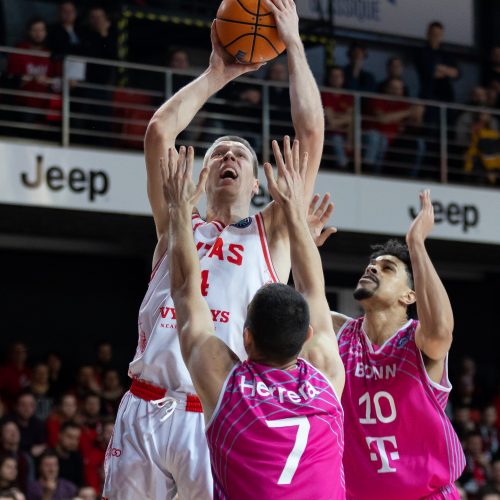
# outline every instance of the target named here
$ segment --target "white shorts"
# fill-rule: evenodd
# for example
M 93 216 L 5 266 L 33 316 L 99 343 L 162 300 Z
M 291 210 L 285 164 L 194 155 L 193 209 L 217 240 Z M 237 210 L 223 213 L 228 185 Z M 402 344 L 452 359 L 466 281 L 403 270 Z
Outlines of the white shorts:
M 177 406 L 170 414 L 169 405 L 163 406 L 137 397 L 128 392 L 123 396 L 118 412 L 114 432 L 106 453 L 105 466 L 105 482 L 102 497 L 111 500 L 162 500 L 174 498 L 177 493 L 182 500 L 200 500 L 211 499 L 213 495 L 213 487 L 208 448 L 205 435 L 205 426 L 203 413 L 186 411 L 181 400 Z

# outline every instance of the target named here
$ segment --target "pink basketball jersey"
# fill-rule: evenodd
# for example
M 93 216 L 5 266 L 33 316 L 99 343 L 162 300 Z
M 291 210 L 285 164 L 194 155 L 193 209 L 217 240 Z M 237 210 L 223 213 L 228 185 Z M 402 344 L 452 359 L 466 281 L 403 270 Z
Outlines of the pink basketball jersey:
M 444 410 L 451 387 L 446 372 L 440 384 L 431 381 L 426 371 L 421 353 L 415 342 L 415 333 L 418 321 L 410 320 L 380 347 L 373 345 L 362 329 L 362 317 L 345 323 L 338 335 L 339 348 L 346 372 L 346 383 L 342 399 L 345 415 L 345 447 L 344 462 L 346 481 L 347 498 L 359 500 L 415 500 L 428 497 L 445 499 L 458 498 L 453 482 L 459 477 L 465 465 L 465 458 L 458 438 Z
M 207 426 L 207 436 L 214 480 L 214 498 L 219 499 L 239 499 L 252 500 L 273 499 L 316 500 L 345 499 L 345 489 L 342 463 L 343 441 L 343 413 L 341 405 L 332 386 L 324 375 L 304 360 L 299 358 L 293 370 L 282 370 L 248 361 L 236 365 L 226 380 L 213 415 Z
M 211 310 L 216 335 L 220 338 L 242 359 L 246 358 L 243 342 L 243 327 L 248 305 L 258 289 L 266 283 L 278 281 L 271 260 L 262 215 L 258 214 L 226 227 L 218 221 L 206 222 L 196 213 L 192 219 L 194 238 L 200 260 L 202 283 L 202 292 Z M 159 261 L 153 271 L 148 289 L 139 311 L 139 340 L 135 356 L 129 367 L 129 376 L 143 379 L 168 389 L 172 392 L 193 393 L 194 389 L 189 373 L 182 359 L 176 326 L 175 310 L 170 290 L 169 256 L 165 254 Z

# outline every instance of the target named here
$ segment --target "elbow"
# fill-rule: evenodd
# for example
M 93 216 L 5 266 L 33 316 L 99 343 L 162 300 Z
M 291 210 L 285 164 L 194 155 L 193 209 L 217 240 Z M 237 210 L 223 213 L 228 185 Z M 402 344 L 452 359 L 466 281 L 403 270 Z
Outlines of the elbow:
M 157 117 L 153 116 L 149 122 L 146 131 L 144 140 L 145 144 L 152 143 L 150 142 L 155 142 L 164 137 L 166 132 L 166 127 Z

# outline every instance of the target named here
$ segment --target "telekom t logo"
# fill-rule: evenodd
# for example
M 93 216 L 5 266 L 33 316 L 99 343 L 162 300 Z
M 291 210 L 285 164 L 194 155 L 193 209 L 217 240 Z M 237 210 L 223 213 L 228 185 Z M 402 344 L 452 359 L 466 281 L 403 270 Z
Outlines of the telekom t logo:
M 391 467 L 389 460 L 399 460 L 399 454 L 397 450 L 397 445 L 395 436 L 385 436 L 383 437 L 366 437 L 366 441 L 370 451 L 370 459 L 375 462 L 380 460 L 382 465 L 380 469 L 377 470 L 378 473 L 383 473 L 396 472 L 396 468 Z M 386 450 L 386 442 L 390 443 L 396 451 L 390 451 Z M 378 453 L 373 451 L 372 443 L 375 443 Z

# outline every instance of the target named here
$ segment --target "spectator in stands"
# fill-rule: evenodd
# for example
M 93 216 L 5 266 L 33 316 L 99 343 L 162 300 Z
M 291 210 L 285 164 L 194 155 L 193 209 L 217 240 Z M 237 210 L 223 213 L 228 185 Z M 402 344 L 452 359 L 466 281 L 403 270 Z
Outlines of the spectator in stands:
M 81 488 L 78 490 L 77 497 L 73 500 L 98 500 L 96 491 L 92 487 L 88 486 L 86 486 Z
M 81 53 L 82 49 L 82 33 L 77 22 L 77 10 L 74 2 L 70 0 L 65 0 L 60 3 L 59 8 L 59 21 L 50 27 L 48 37 L 48 46 L 53 54 L 59 56 L 63 56 L 69 54 L 77 55 Z
M 92 442 L 96 439 L 101 425 L 101 401 L 99 396 L 95 394 L 88 394 L 83 402 L 82 417 L 82 427 L 81 446 L 83 447 Z
M 3 455 L 0 458 L 0 498 L 5 499 L 24 500 L 25 498 L 21 491 L 19 489 L 17 483 L 17 464 L 15 459 L 9 456 Z
M 101 387 L 97 377 L 93 366 L 89 364 L 81 365 L 78 371 L 76 385 L 73 391 L 79 401 L 81 401 L 89 394 L 100 393 Z
M 479 500 L 500 500 L 500 493 L 498 493 L 491 491 L 485 490 L 484 493 L 481 494 Z
M 494 46 L 491 51 L 490 56 L 490 60 L 485 72 L 484 83 L 486 87 L 492 86 L 496 91 L 500 93 L 500 46 Z
M 470 432 L 474 431 L 476 426 L 474 422 L 471 418 L 471 411 L 469 406 L 457 406 L 454 411 L 453 426 L 459 438 L 463 445 L 467 436 Z
M 115 368 L 113 364 L 113 351 L 112 344 L 108 341 L 102 341 L 98 343 L 96 351 L 96 361 L 94 365 L 94 371 L 97 378 L 102 382 L 105 371 Z
M 106 450 L 112 436 L 115 423 L 111 420 L 105 420 L 99 428 L 99 432 L 94 440 L 85 444 L 82 443 L 82 452 L 84 463 L 84 474 L 85 484 L 92 487 L 96 491 L 102 491 L 104 476 L 104 472 L 103 468 Z
M 31 377 L 31 371 L 27 365 L 27 346 L 22 342 L 15 342 L 9 347 L 8 354 L 8 359 L 6 363 L 0 366 L 0 394 L 6 404 L 7 408 L 12 408 L 18 394 L 29 385 Z
M 76 495 L 78 488 L 72 483 L 64 479 L 59 477 L 59 461 L 57 456 L 53 451 L 47 450 L 41 456 L 39 462 L 39 476 L 37 480 L 30 483 L 27 493 L 27 500 L 44 500 L 48 499 L 55 500 L 66 500 L 72 498 Z
M 348 51 L 349 63 L 344 69 L 345 75 L 345 87 L 350 90 L 364 91 L 371 92 L 376 90 L 376 84 L 374 75 L 363 68 L 367 55 L 366 47 L 361 42 L 353 42 L 350 46 Z
M 16 460 L 17 466 L 17 478 L 18 484 L 22 491 L 26 491 L 28 484 L 34 477 L 34 466 L 33 461 L 30 455 L 20 449 L 20 432 L 15 422 L 9 421 L 3 423 L 0 429 L 0 454 L 8 456 Z
M 466 467 L 460 479 L 460 481 L 469 495 L 477 495 L 480 489 L 483 488 L 486 484 L 488 476 L 488 458 L 484 452 L 481 434 L 477 432 L 471 432 L 466 439 L 464 450 L 466 461 Z
M 409 90 L 407 85 L 404 81 L 404 65 L 402 59 L 399 57 L 392 57 L 387 60 L 386 67 L 386 78 L 378 84 L 378 92 L 383 93 L 386 88 L 389 81 L 394 78 L 402 80 L 404 85 L 404 90 L 403 95 L 408 98 L 409 94 Z
M 352 95 L 343 94 L 338 91 L 344 89 L 345 81 L 344 70 L 339 66 L 332 66 L 327 71 L 325 85 L 338 92 L 325 91 L 321 92 L 321 97 L 325 112 L 326 126 L 326 145 L 331 146 L 334 152 L 336 165 L 344 170 L 348 164 L 348 157 L 345 149 L 352 149 L 352 137 L 353 113 L 354 99 Z
M 364 137 L 366 146 L 364 158 L 364 164 L 376 172 L 380 172 L 381 168 L 388 146 L 403 132 L 406 125 L 418 126 L 422 123 L 423 111 L 422 106 L 414 105 L 404 101 L 379 99 L 370 99 L 368 104 L 369 114 L 372 118 L 366 123 Z M 412 175 L 416 175 L 420 167 L 425 150 L 425 142 L 420 138 L 415 137 L 407 140 L 413 141 L 411 149 L 413 160 Z M 388 81 L 384 93 L 391 96 L 403 97 L 404 87 L 402 80 L 395 78 Z
M 103 401 L 104 413 L 107 415 L 116 415 L 119 403 L 125 391 L 121 383 L 119 373 L 116 369 L 108 369 L 103 376 L 103 386 L 101 394 L 101 397 Z
M 34 365 L 32 372 L 32 378 L 30 386 L 30 390 L 33 394 L 36 400 L 36 417 L 45 422 L 52 409 L 54 400 L 49 381 L 49 370 L 48 365 L 42 362 L 39 362 Z
M 71 422 L 76 424 L 80 423 L 81 418 L 78 412 L 78 405 L 76 397 L 72 394 L 67 393 L 63 395 L 58 406 L 55 411 L 52 412 L 47 419 L 46 423 L 47 435 L 47 443 L 50 448 L 54 448 L 57 443 L 60 429 L 63 424 L 67 422 Z
M 499 450 L 499 430 L 497 426 L 497 412 L 495 406 L 491 405 L 484 408 L 482 415 L 481 422 L 479 426 L 479 432 L 482 436 L 484 448 L 490 459 L 496 455 Z
M 88 16 L 89 31 L 85 38 L 83 46 L 83 51 L 86 56 L 96 58 L 115 60 L 117 59 L 117 39 L 116 32 L 106 12 L 102 7 L 95 6 L 90 9 Z M 113 85 L 115 76 L 114 68 L 105 65 L 93 64 L 87 64 L 86 81 L 92 83 L 104 85 Z
M 35 415 L 36 407 L 36 401 L 34 395 L 29 392 L 24 392 L 18 396 L 14 412 L 10 418 L 17 424 L 21 434 L 20 448 L 24 451 L 31 454 L 32 457 L 39 457 L 46 447 L 44 425 Z
M 492 462 L 491 466 L 491 470 L 490 479 L 486 485 L 481 491 L 482 494 L 489 493 L 495 493 L 500 495 L 500 457 Z
M 25 92 L 50 94 L 59 92 L 61 87 L 60 72 L 60 65 L 55 64 L 51 61 L 49 51 L 46 44 L 47 30 L 45 20 L 38 18 L 34 18 L 27 25 L 26 39 L 16 46 L 17 48 L 38 51 L 45 54 L 40 55 L 22 54 L 11 54 L 8 59 L 7 71 L 10 78 L 15 79 L 17 88 Z M 51 106 L 51 102 L 56 98 L 55 93 L 54 97 L 38 96 L 16 96 L 16 103 L 22 106 L 48 110 Z M 22 114 L 22 119 L 29 121 L 44 121 L 47 116 L 43 114 L 30 112 Z
M 453 86 L 453 81 L 459 78 L 460 74 L 457 63 L 454 57 L 441 48 L 444 32 L 444 27 L 442 23 L 436 21 L 429 24 L 427 32 L 427 44 L 417 51 L 415 62 L 420 81 L 420 97 L 445 102 L 455 102 L 455 94 Z
M 83 486 L 83 459 L 79 449 L 81 434 L 81 428 L 77 425 L 71 422 L 66 422 L 61 427 L 59 434 L 58 442 L 54 450 L 59 460 L 59 473 L 60 477 L 65 479 L 78 486 Z
M 46 363 L 49 369 L 49 382 L 55 396 L 59 398 L 65 388 L 65 384 L 63 380 L 63 376 L 62 363 L 61 358 L 59 354 L 55 352 L 49 352 L 46 357 Z
M 182 49 L 177 49 L 170 52 L 168 60 L 167 66 L 175 70 L 181 70 L 181 71 L 190 69 L 190 62 L 188 52 Z M 173 74 L 172 79 L 172 92 L 174 93 L 189 83 L 194 79 L 192 76 L 179 74 Z
M 464 111 L 458 116 L 455 126 L 455 136 L 458 143 L 462 146 L 470 146 L 473 134 L 482 129 L 495 130 L 499 130 L 499 124 L 497 119 L 489 113 L 480 112 Z M 479 86 L 475 86 L 471 93 L 469 104 L 475 106 L 482 107 L 486 107 L 488 98 L 486 88 Z

